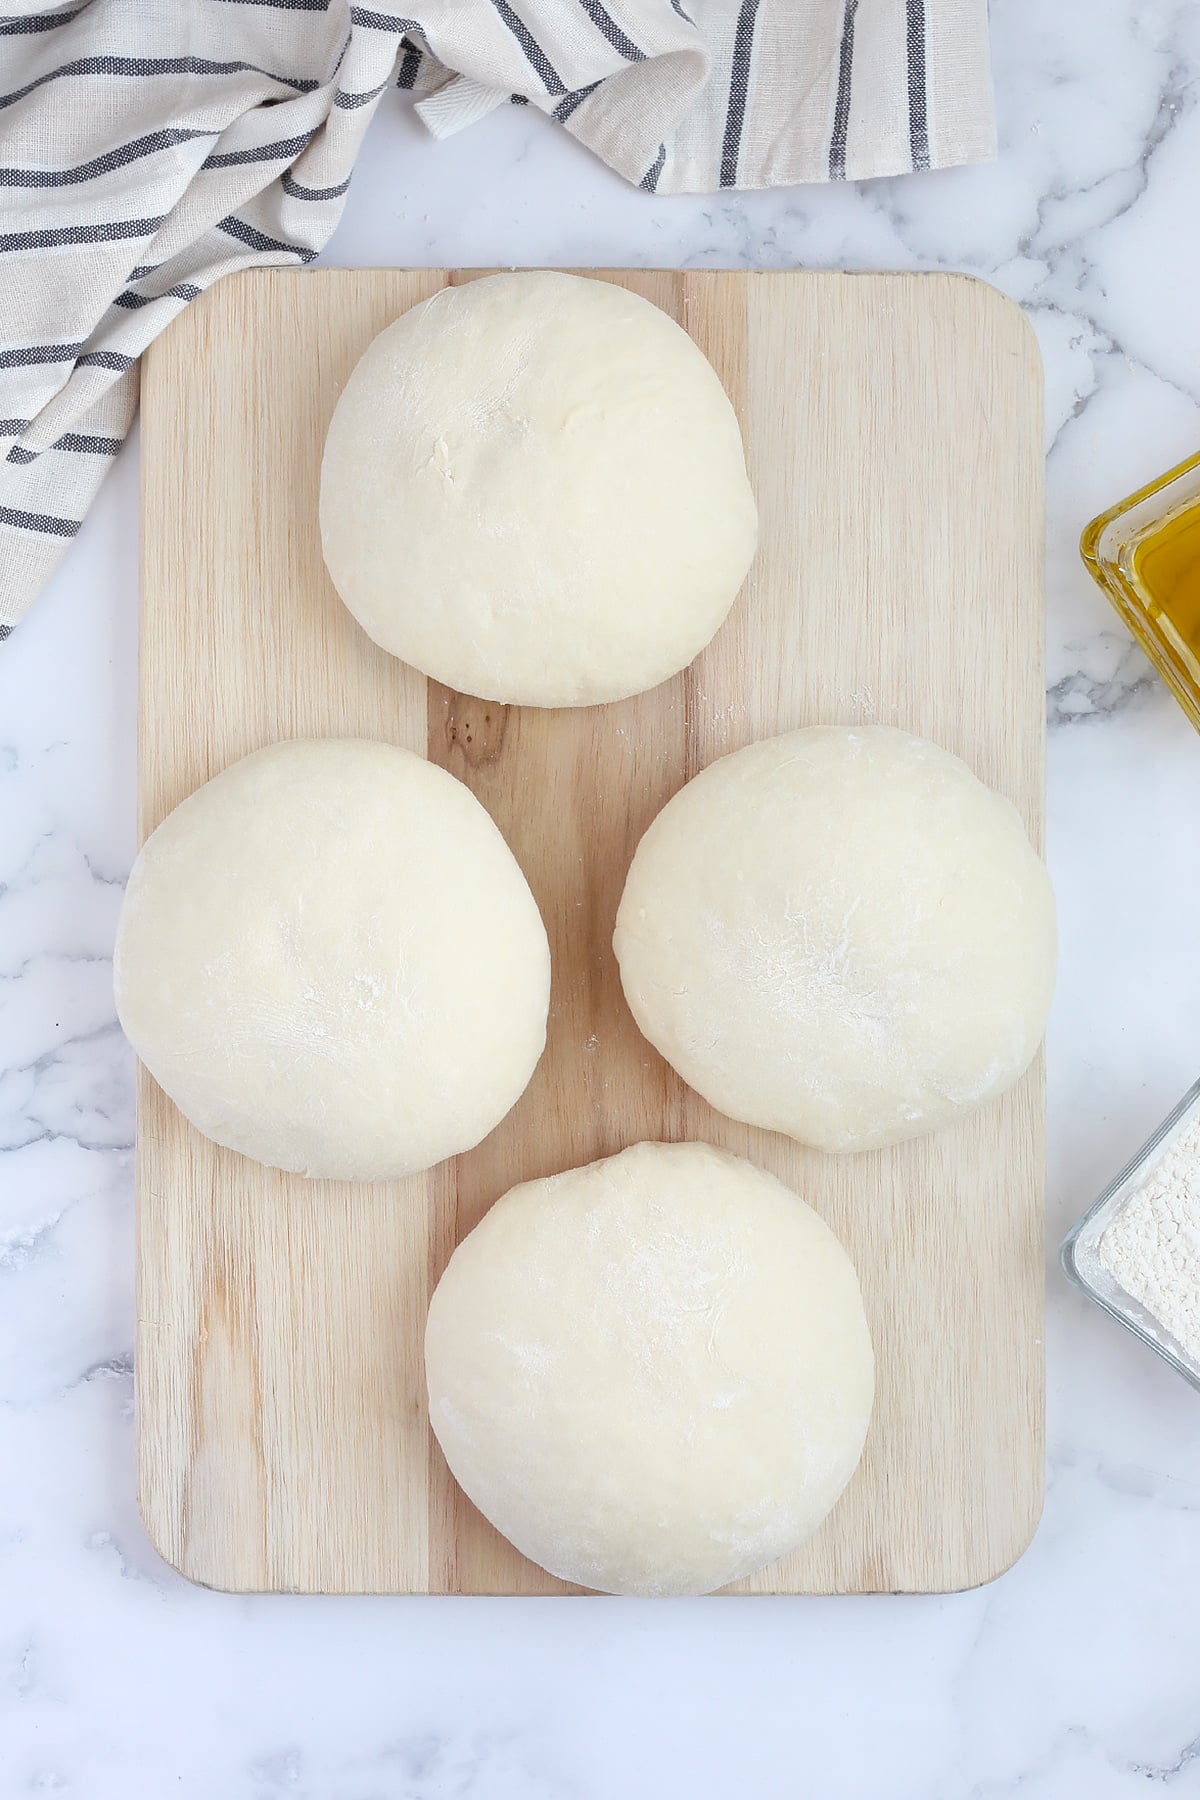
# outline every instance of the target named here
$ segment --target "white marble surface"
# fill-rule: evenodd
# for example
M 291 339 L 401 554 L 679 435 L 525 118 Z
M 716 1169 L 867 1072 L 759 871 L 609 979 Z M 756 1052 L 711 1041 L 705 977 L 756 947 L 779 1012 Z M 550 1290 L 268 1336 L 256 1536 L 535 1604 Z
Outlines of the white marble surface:
M 160 1563 L 139 1527 L 132 1480 L 131 1067 L 113 1017 L 109 957 L 122 880 L 132 859 L 136 570 L 136 448 L 128 448 L 52 589 L 0 653 L 0 1799 L 46 1792 L 104 1800 L 664 1800 L 965 1800 L 1129 1800 L 1150 1790 L 1200 1794 L 1200 1404 L 1184 1383 L 1063 1285 L 1052 1251 L 1066 1226 L 1200 1070 L 1200 971 L 1194 922 L 1200 882 L 1200 742 L 1128 643 L 1076 558 L 1079 526 L 1102 506 L 1200 445 L 1200 232 L 1200 9 L 1189 0 L 995 0 L 992 23 L 1003 151 L 997 166 L 847 189 L 667 200 L 631 192 L 541 118 L 513 108 L 438 146 L 390 98 L 375 125 L 328 260 L 345 263 L 952 267 L 980 273 L 1026 304 L 1046 355 L 1049 458 L 1049 851 L 1059 892 L 1064 953 L 1050 1041 L 1049 1484 L 1045 1521 L 1024 1560 L 988 1590 L 940 1599 L 649 1603 L 234 1599 L 189 1588 Z

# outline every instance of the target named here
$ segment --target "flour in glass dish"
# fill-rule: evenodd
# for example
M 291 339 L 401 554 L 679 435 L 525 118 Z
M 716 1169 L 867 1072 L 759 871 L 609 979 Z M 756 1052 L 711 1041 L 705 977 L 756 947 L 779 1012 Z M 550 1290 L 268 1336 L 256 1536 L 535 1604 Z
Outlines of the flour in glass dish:
M 1190 1356 L 1200 1362 L 1200 1120 L 1195 1120 L 1180 1134 L 1105 1232 L 1099 1246 L 1099 1257 L 1118 1284 L 1152 1314 Z

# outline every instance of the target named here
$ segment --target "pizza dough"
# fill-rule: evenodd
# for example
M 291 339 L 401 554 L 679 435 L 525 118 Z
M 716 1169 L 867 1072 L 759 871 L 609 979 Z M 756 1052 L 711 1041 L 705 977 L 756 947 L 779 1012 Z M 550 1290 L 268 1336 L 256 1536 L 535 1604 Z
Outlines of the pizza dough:
M 372 1180 L 412 1173 L 475 1144 L 494 1127 L 522 1093 L 544 1047 L 550 972 L 546 933 L 525 879 L 491 819 L 467 789 L 444 771 L 400 747 L 362 740 L 280 742 L 244 758 L 181 803 L 149 838 L 134 864 L 119 925 L 114 972 L 117 1009 L 126 1034 L 155 1079 L 197 1128 L 217 1142 L 273 1166 L 310 1175 Z
M 887 1145 L 933 1129 L 1005 1091 L 1027 1067 L 1043 1037 L 1057 960 L 1054 905 L 1049 879 L 1013 807 L 947 751 L 896 729 L 809 728 L 750 746 L 710 766 L 678 793 L 651 824 L 635 854 L 617 916 L 614 944 L 626 997 L 641 1030 L 685 1080 L 723 1113 L 833 1152 Z
M 873 1401 L 873 1353 L 856 1276 L 847 1254 L 817 1215 L 769 1173 L 705 1145 L 643 1143 L 605 1161 L 516 1187 L 496 1203 L 454 1253 L 432 1299 L 425 1336 L 430 1419 L 453 1474 L 484 1515 L 527 1556 L 564 1580 L 615 1593 L 656 1595 L 704 1593 L 748 1574 L 803 1542 L 830 1511 L 859 1461 Z
M 425 674 L 461 692 L 501 702 L 566 707 L 614 700 L 654 686 L 689 663 L 720 627 L 748 570 L 758 525 L 735 414 L 715 372 L 692 340 L 662 310 L 615 284 L 552 272 L 500 274 L 442 290 L 404 314 L 371 343 L 348 380 L 329 426 L 321 477 L 320 518 L 325 559 L 338 593 L 372 639 Z

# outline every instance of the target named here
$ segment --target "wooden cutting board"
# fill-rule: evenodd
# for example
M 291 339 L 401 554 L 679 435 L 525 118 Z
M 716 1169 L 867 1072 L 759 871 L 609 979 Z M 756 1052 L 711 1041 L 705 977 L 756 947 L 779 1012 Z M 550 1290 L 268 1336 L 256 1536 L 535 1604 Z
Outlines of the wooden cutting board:
M 141 1508 L 155 1546 L 190 1579 L 235 1591 L 553 1593 L 569 1591 L 511 1550 L 454 1487 L 426 1424 L 420 1347 L 427 1299 L 452 1247 L 511 1183 L 597 1158 L 641 1138 L 708 1138 L 771 1168 L 825 1215 L 858 1264 L 879 1359 L 877 1407 L 861 1471 L 823 1529 L 797 1553 L 736 1586 L 747 1593 L 940 1592 L 979 1583 L 1004 1570 L 1027 1545 L 1040 1510 L 1043 1468 L 1043 1078 L 1040 1064 L 1006 1098 L 951 1129 L 889 1151 L 834 1159 L 720 1117 L 680 1083 L 639 1035 L 624 1005 L 609 938 L 631 851 L 657 810 L 696 770 L 747 741 L 804 724 L 880 720 L 936 738 L 1012 799 L 1040 844 L 1043 820 L 1042 382 L 1035 343 L 1018 310 L 991 288 L 961 276 L 612 272 L 681 322 L 714 364 L 739 411 L 762 522 L 761 548 L 743 595 L 714 643 L 678 679 L 618 706 L 561 712 L 499 707 L 437 687 L 374 647 L 340 604 L 322 566 L 316 511 L 323 433 L 342 385 L 371 336 L 406 307 L 467 273 L 266 271 L 234 276 L 197 301 L 146 354 L 142 403 L 143 537 L 140 686 L 140 830 L 146 834 L 190 791 L 239 756 L 277 737 L 350 734 L 389 739 L 426 754 L 468 784 L 496 819 L 529 878 L 551 937 L 554 979 L 548 1050 L 523 1100 L 480 1148 L 421 1177 L 391 1185 L 308 1184 L 212 1146 L 190 1128 L 142 1070 L 139 1083 L 137 1387 Z

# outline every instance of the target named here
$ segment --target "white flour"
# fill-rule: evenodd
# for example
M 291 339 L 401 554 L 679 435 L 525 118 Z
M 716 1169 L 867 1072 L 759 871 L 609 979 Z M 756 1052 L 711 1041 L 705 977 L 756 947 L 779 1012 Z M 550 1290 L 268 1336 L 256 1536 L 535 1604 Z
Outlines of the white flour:
M 1200 1362 L 1200 1123 L 1197 1119 L 1180 1134 L 1103 1235 L 1099 1248 L 1100 1258 L 1119 1285 L 1150 1312 L 1191 1356 Z

